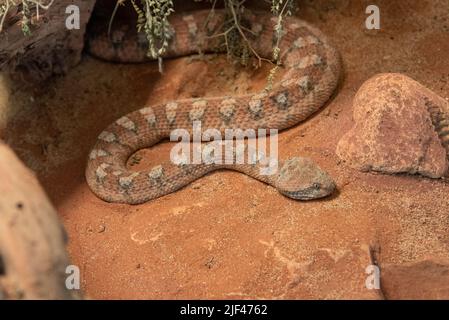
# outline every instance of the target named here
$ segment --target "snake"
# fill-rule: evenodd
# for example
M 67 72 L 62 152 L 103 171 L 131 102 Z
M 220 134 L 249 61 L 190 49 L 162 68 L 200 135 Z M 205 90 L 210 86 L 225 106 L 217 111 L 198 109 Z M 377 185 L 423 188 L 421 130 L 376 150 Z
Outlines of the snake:
M 271 89 L 253 93 L 216 97 L 187 98 L 145 106 L 121 117 L 104 129 L 99 135 L 88 156 L 85 175 L 88 186 L 97 197 L 108 202 L 132 204 L 140 204 L 176 191 L 214 170 L 227 169 L 237 171 L 270 185 L 275 188 L 283 195 L 296 200 L 313 200 L 331 195 L 337 187 L 332 177 L 310 158 L 297 156 L 278 163 L 278 169 L 270 174 L 261 174 L 262 161 L 258 158 L 242 163 L 232 162 L 203 162 L 199 163 L 166 161 L 144 170 L 133 170 L 127 166 L 128 159 L 138 150 L 151 147 L 169 138 L 173 130 L 182 130 L 193 135 L 193 123 L 199 123 L 204 131 L 215 130 L 224 135 L 226 130 L 268 129 L 283 130 L 299 124 L 321 109 L 332 96 L 338 84 L 341 73 L 341 60 L 338 52 L 330 43 L 329 39 L 318 29 L 305 21 L 293 16 L 286 17 L 283 21 L 283 29 L 280 39 L 273 31 L 279 20 L 268 12 L 246 11 L 242 17 L 242 23 L 247 31 L 247 40 L 250 46 L 264 58 L 272 58 L 273 45 L 277 43 L 281 53 L 280 61 L 285 71 L 280 80 L 274 82 Z M 201 52 L 225 52 L 222 39 L 216 36 L 226 27 L 227 15 L 223 9 L 216 9 L 212 15 L 208 10 L 172 14 L 169 19 L 170 25 L 167 47 L 163 58 L 173 58 L 192 55 Z M 147 56 L 148 42 L 143 32 L 137 32 L 135 25 L 123 23 L 112 27 L 109 34 L 101 24 L 91 26 L 87 41 L 88 52 L 96 58 L 117 63 L 140 63 L 153 60 Z

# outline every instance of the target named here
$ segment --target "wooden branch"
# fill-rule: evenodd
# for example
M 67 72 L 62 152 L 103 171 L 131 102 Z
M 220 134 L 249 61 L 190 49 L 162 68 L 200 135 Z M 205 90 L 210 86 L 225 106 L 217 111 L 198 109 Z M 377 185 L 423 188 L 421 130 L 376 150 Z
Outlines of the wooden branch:
M 21 15 L 15 8 L 11 9 L 5 20 L 4 30 L 0 34 L 0 69 L 12 73 L 19 71 L 28 79 L 35 80 L 42 80 L 54 74 L 63 74 L 80 61 L 82 50 L 84 46 L 84 35 L 87 23 L 91 15 L 96 0 L 59 0 L 54 2 L 48 10 L 39 10 L 39 21 L 34 14 L 31 29 L 31 35 L 24 35 L 20 25 Z M 65 23 L 67 16 L 66 7 L 73 4 L 80 8 L 80 30 L 67 30 Z
M 13 152 L 4 144 L 0 142 L 0 298 L 19 299 L 75 299 L 80 298 L 80 292 L 68 290 L 65 283 L 67 278 L 66 269 L 70 264 L 68 255 L 65 249 L 66 237 L 65 231 L 60 223 L 56 212 L 33 173 L 25 167 Z

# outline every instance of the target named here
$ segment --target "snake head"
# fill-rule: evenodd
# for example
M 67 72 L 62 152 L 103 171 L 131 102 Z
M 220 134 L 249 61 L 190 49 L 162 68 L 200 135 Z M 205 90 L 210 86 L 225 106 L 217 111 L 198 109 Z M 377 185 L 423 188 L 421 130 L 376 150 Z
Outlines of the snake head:
M 332 178 L 315 163 L 309 158 L 295 157 L 285 161 L 282 166 L 278 174 L 277 181 L 277 188 L 280 193 L 290 198 L 298 200 L 311 200 L 325 197 L 333 193 L 336 187 L 336 186 Z

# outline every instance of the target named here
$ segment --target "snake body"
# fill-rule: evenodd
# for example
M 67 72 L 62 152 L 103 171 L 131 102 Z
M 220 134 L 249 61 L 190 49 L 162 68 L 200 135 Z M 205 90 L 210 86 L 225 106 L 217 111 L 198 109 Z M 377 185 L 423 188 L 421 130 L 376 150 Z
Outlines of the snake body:
M 337 85 L 340 74 L 340 61 L 338 53 L 319 30 L 298 18 L 290 17 L 284 21 L 284 33 L 280 42 L 281 60 L 286 71 L 281 80 L 270 90 L 259 93 L 234 96 L 178 100 L 145 107 L 125 115 L 107 127 L 99 136 L 88 158 L 86 177 L 88 185 L 97 196 L 106 201 L 134 204 L 142 203 L 177 190 L 211 171 L 224 168 L 236 170 L 276 187 L 281 193 L 295 199 L 313 199 L 329 195 L 336 188 L 333 180 L 312 161 L 306 158 L 293 158 L 281 163 L 279 173 L 272 175 L 260 175 L 260 164 L 175 164 L 167 162 L 145 171 L 132 171 L 125 166 L 128 158 L 136 151 L 156 144 L 169 136 L 174 129 L 183 129 L 192 134 L 192 125 L 194 121 L 200 122 L 203 130 L 216 129 L 222 133 L 227 129 L 286 129 L 306 119 L 322 107 L 331 96 Z M 210 12 L 202 11 L 171 16 L 171 37 L 165 57 L 175 57 L 193 54 L 200 50 L 204 52 L 220 50 L 216 37 L 210 36 L 219 32 L 225 21 L 225 13 L 217 9 L 204 30 L 202 24 Z M 89 50 L 92 55 L 105 60 L 119 62 L 142 62 L 146 60 L 147 45 L 144 36 L 136 33 L 133 26 L 124 26 L 113 30 L 109 38 L 105 32 L 93 31 L 88 41 Z M 250 32 L 248 38 L 254 49 L 264 57 L 271 57 L 274 40 L 273 29 L 276 22 L 270 13 L 246 13 L 244 21 Z

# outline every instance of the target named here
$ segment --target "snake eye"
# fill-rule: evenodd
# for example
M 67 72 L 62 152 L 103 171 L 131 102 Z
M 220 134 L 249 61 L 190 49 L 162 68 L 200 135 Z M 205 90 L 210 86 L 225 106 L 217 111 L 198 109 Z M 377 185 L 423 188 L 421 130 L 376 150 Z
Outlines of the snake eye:
M 314 189 L 319 190 L 321 188 L 321 184 L 319 183 L 313 183 L 313 185 L 312 185 Z

